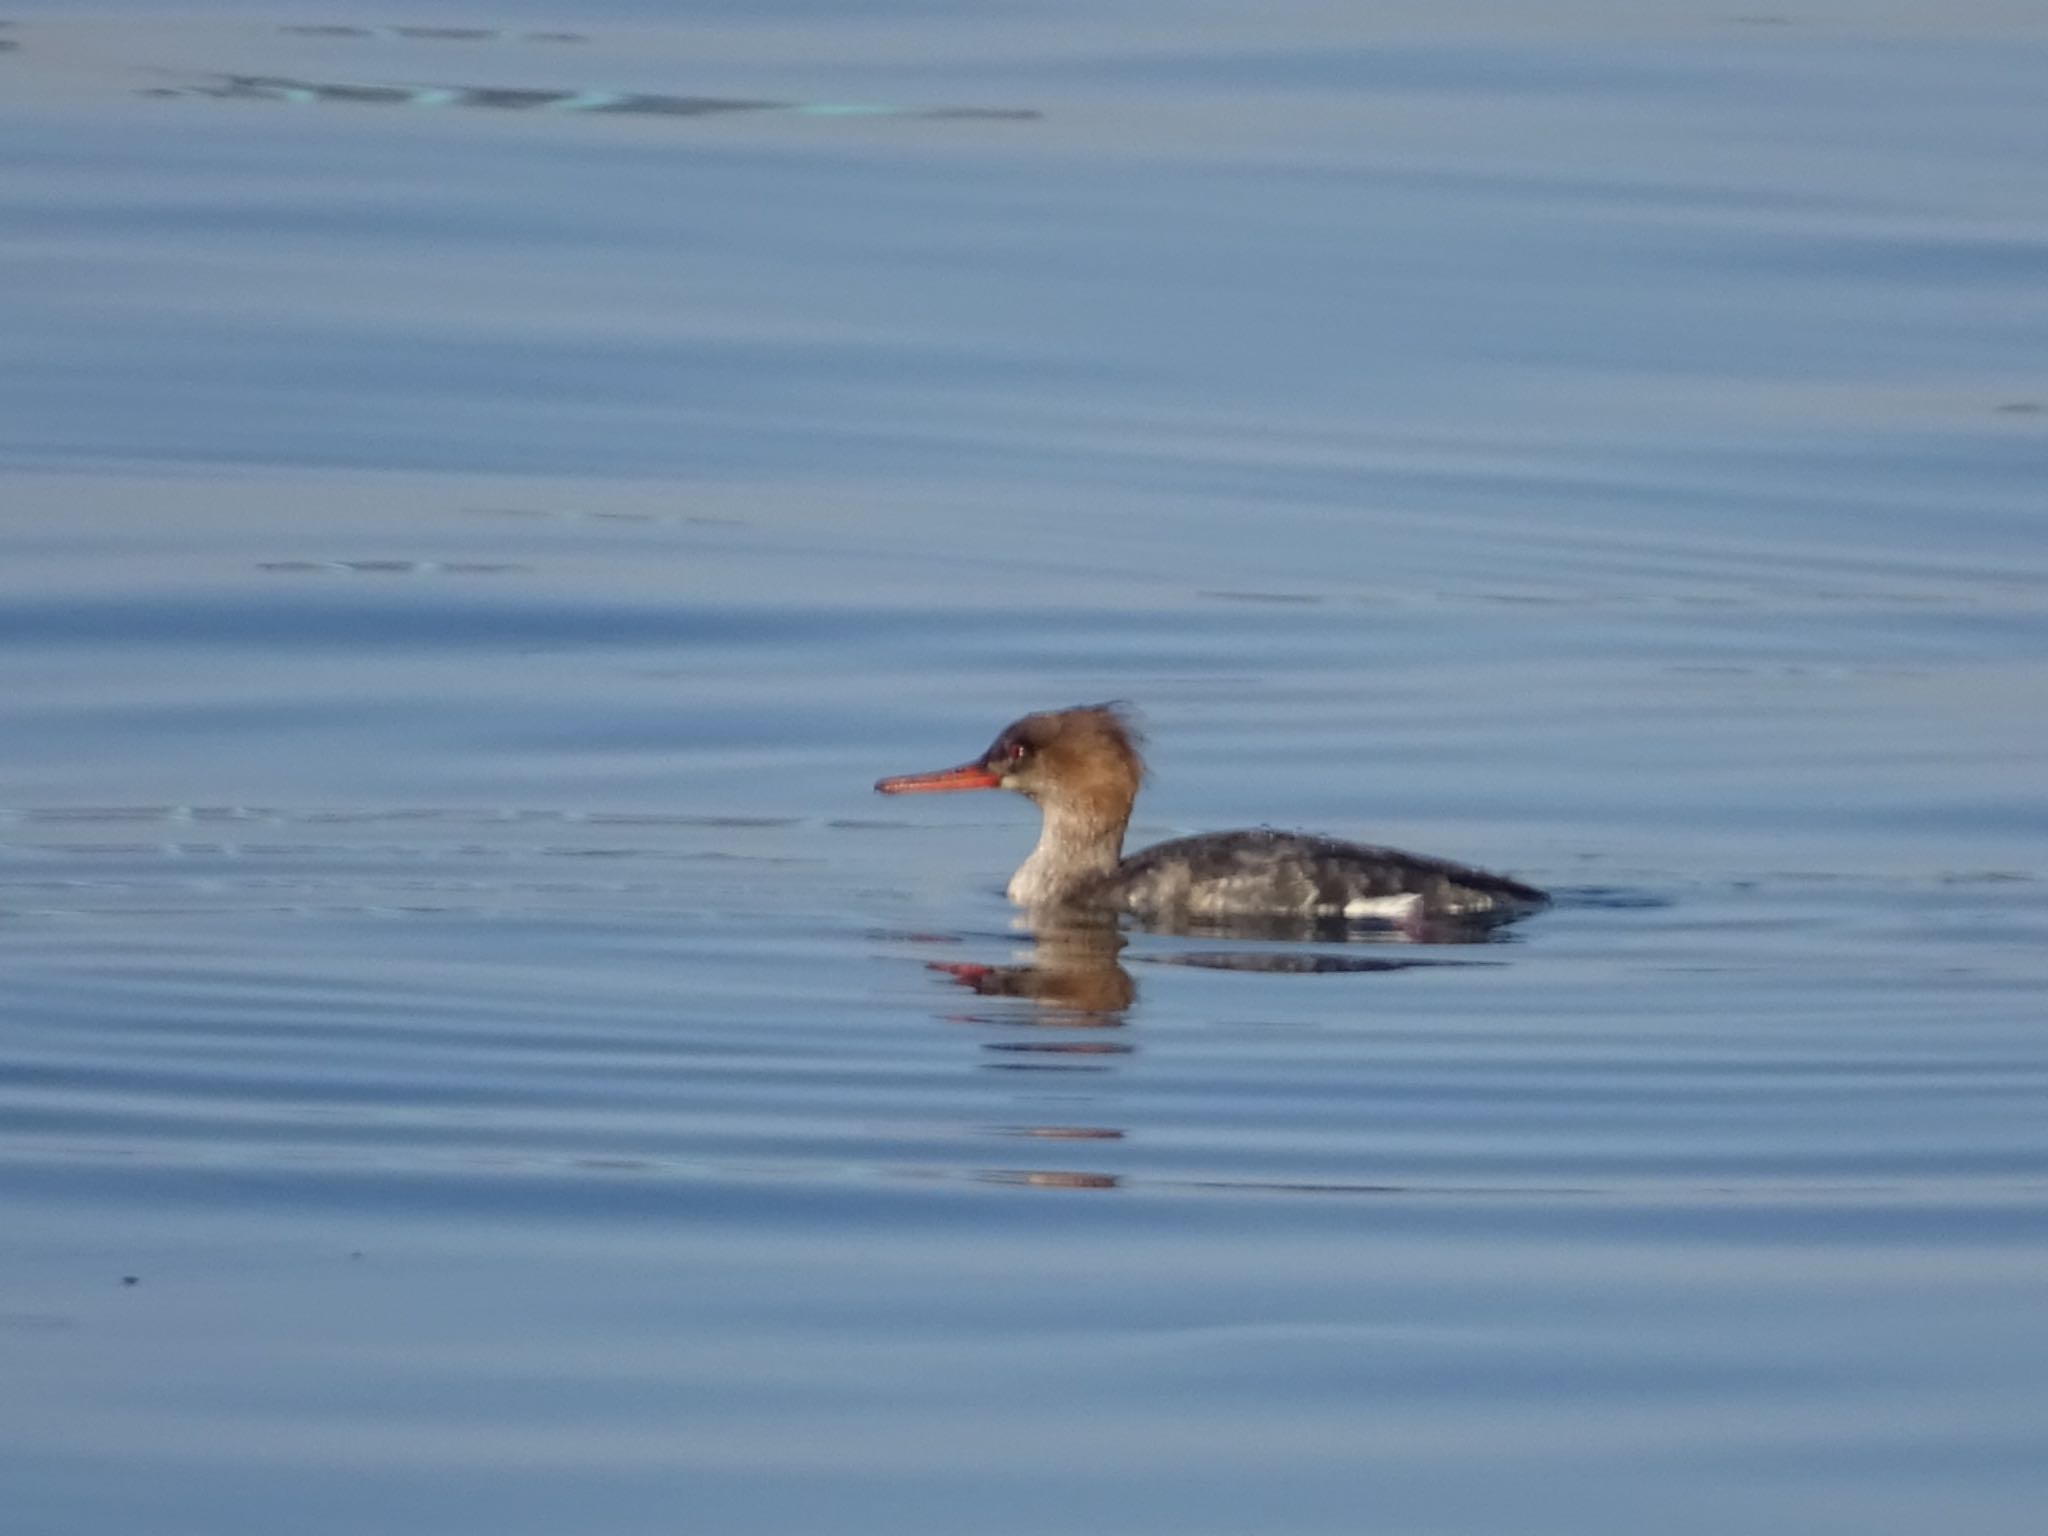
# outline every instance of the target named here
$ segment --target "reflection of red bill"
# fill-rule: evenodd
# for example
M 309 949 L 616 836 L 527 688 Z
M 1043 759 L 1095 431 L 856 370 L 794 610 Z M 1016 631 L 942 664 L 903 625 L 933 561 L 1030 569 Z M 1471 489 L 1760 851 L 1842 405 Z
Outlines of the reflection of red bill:
M 926 969 L 948 975 L 963 986 L 976 987 L 995 974 L 994 968 L 985 964 L 928 962 Z
M 875 790 L 887 794 L 993 789 L 1000 786 L 1000 779 L 980 761 L 940 771 L 885 778 L 876 783 Z

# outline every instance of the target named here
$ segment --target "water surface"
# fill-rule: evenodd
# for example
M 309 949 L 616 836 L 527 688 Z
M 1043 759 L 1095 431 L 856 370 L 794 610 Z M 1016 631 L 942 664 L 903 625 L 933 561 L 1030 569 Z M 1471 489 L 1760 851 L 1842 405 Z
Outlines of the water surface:
M 0 1426 L 12 1531 L 602 1530 L 1683 1531 L 2032 1532 L 2042 1503 L 2048 1265 L 2048 591 L 2043 30 L 2029 6 L 1901 4 L 1752 15 L 1645 6 L 869 8 L 858 19 L 793 1 L 768 7 L 501 6 L 490 15 L 17 7 L 3 49 L 0 592 Z M 1023 710 L 1121 696 L 1144 710 L 1155 764 L 1134 837 L 1270 822 L 1429 850 L 1552 887 L 1557 907 L 1481 946 L 1128 934 L 1119 948 L 1020 929 L 999 891 L 1033 836 L 1030 807 L 995 796 L 877 801 L 876 776 L 963 759 Z

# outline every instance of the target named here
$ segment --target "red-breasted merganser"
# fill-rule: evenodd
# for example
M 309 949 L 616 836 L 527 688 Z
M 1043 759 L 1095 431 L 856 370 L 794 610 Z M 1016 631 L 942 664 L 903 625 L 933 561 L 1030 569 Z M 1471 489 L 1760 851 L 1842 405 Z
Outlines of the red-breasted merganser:
M 952 769 L 880 779 L 874 788 L 885 794 L 1003 788 L 1019 792 L 1040 806 L 1041 840 L 1008 884 L 1007 896 L 1020 906 L 1124 912 L 1151 920 L 1268 918 L 1375 919 L 1411 927 L 1434 921 L 1487 925 L 1513 920 L 1549 904 L 1546 893 L 1516 880 L 1430 857 L 1330 838 L 1261 829 L 1188 836 L 1121 858 L 1124 835 L 1145 770 L 1133 725 L 1116 705 L 1095 705 L 1027 715 L 1005 728 L 981 757 Z

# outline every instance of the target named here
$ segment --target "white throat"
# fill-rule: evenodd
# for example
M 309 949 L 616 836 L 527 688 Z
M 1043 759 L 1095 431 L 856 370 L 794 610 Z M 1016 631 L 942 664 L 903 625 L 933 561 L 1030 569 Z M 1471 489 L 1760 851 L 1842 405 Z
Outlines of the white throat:
M 1041 806 L 1043 816 L 1040 839 L 1030 856 L 1016 871 L 1007 888 L 1008 899 L 1022 906 L 1047 905 L 1067 900 L 1083 883 L 1114 870 L 1120 860 L 1125 817 L 1105 818 L 1100 812 L 1051 802 Z

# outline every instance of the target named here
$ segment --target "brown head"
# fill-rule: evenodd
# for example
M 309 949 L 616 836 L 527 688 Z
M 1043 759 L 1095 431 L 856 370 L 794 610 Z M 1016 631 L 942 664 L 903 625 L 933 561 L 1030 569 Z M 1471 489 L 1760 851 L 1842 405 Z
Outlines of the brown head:
M 1003 729 L 981 757 L 951 769 L 882 779 L 874 788 L 885 794 L 999 788 L 1016 791 L 1047 809 L 1087 814 L 1122 826 L 1145 774 L 1138 732 L 1124 705 L 1109 703 L 1027 715 Z

